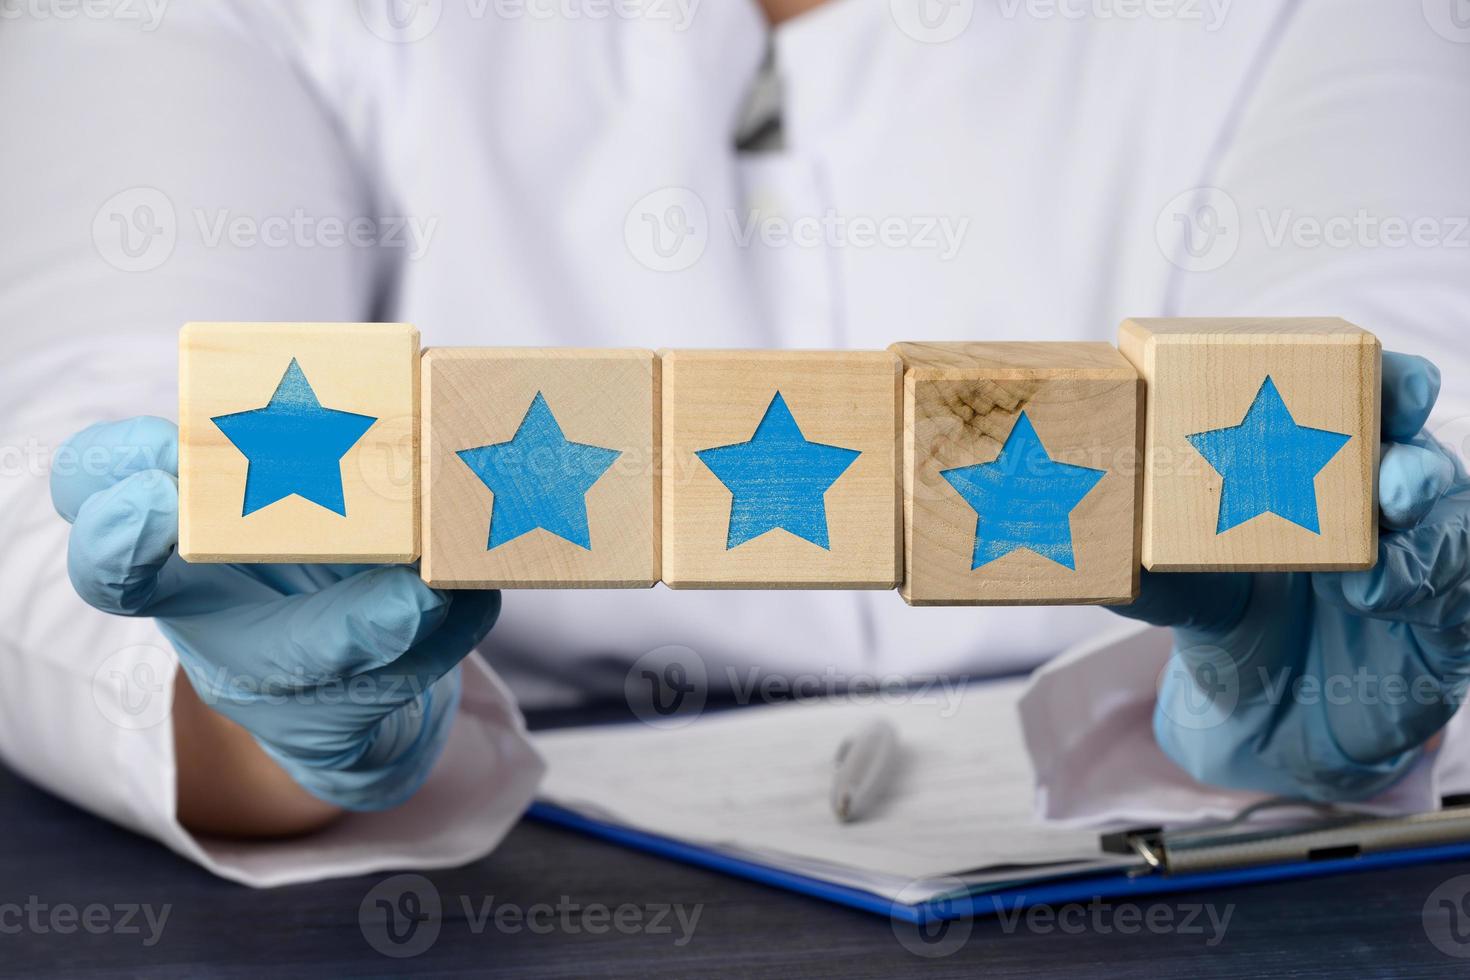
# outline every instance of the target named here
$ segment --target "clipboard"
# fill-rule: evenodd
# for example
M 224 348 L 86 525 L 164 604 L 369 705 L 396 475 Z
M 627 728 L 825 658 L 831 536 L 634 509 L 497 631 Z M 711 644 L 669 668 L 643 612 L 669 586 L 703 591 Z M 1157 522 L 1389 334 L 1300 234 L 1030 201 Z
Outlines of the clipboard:
M 919 926 L 956 919 L 986 918 L 1036 905 L 1054 905 L 1108 899 L 1141 899 L 1160 894 L 1316 877 L 1470 858 L 1470 805 L 1458 805 L 1438 813 L 1449 813 L 1464 832 L 1457 841 L 1389 846 L 1393 840 L 1414 840 L 1413 830 L 1388 824 L 1409 824 L 1435 814 L 1404 818 L 1357 818 L 1359 843 L 1350 855 L 1339 842 L 1299 860 L 1238 862 L 1208 868 L 1198 861 L 1185 862 L 1195 870 L 1172 870 L 1167 859 L 1154 866 L 1143 855 L 1134 870 L 1019 883 L 974 893 L 948 895 L 913 904 L 893 901 L 863 890 L 824 881 L 669 838 L 594 819 L 552 803 L 537 800 L 526 813 L 530 818 L 654 855 Z M 1189 834 L 1204 833 L 1219 837 L 1221 829 L 1244 822 L 1245 811 L 1233 821 L 1172 836 L 1152 828 L 1105 835 L 1104 849 L 1135 848 L 1136 842 L 1149 841 L 1175 856 L 1188 849 Z M 1235 835 L 1243 846 L 1256 832 L 1237 829 Z M 1450 818 L 1434 823 L 1434 834 L 1442 833 Z

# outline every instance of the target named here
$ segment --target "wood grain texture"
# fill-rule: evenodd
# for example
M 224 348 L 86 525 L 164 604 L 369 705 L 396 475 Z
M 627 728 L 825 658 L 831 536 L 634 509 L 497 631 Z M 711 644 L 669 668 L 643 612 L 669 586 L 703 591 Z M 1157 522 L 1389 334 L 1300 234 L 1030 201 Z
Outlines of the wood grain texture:
M 1137 373 L 1111 345 L 1100 343 L 976 343 L 899 343 L 890 348 L 904 360 L 904 600 L 915 606 L 1014 604 L 1114 604 L 1131 602 L 1138 589 L 1138 516 L 1141 488 L 1139 457 L 1142 441 L 1142 383 Z M 941 474 L 948 470 L 995 461 L 1024 411 L 1051 460 L 1106 472 L 1069 514 L 1075 569 L 1028 549 L 1017 549 L 973 569 L 978 513 Z
M 742 351 L 682 350 L 663 353 L 664 405 L 663 576 L 671 588 L 717 588 L 892 589 L 900 579 L 899 450 L 901 371 L 897 356 L 883 351 Z M 807 441 L 861 452 L 824 495 L 829 547 L 825 548 L 779 527 L 732 548 L 728 546 L 733 494 L 695 454 L 700 451 L 750 441 L 779 392 Z
M 417 478 L 419 333 L 407 324 L 283 323 L 190 323 L 180 333 L 179 553 L 191 562 L 409 562 L 418 556 L 418 482 Z M 296 494 L 245 515 L 243 505 L 249 461 L 211 419 L 267 406 L 294 358 L 323 408 L 371 416 L 376 420 L 340 460 L 345 517 Z
M 660 579 L 659 506 L 659 362 L 653 351 L 507 348 L 428 349 L 423 358 L 423 578 L 432 586 L 446 588 L 648 588 Z M 488 549 L 494 493 L 457 455 L 458 451 L 511 441 L 539 392 L 552 412 L 566 440 L 616 451 L 620 455 L 584 494 L 590 549 L 540 527 Z
M 1143 566 L 1156 571 L 1210 571 L 1356 570 L 1373 566 L 1377 555 L 1376 487 L 1380 444 L 1381 350 L 1377 337 L 1353 324 L 1334 318 L 1296 319 L 1138 319 L 1122 323 L 1119 348 L 1143 376 L 1147 386 L 1147 430 L 1142 552 Z M 1185 437 L 1240 424 L 1269 376 L 1297 425 L 1346 434 L 1351 438 L 1314 478 L 1320 534 L 1269 512 L 1217 534 L 1223 479 Z

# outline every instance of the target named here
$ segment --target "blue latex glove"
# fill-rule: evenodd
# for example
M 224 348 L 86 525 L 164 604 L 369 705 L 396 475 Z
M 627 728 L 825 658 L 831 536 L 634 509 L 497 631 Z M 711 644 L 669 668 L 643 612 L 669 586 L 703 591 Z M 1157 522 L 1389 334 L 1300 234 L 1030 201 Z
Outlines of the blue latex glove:
M 1313 800 L 1346 800 L 1372 796 L 1405 774 L 1425 744 L 1454 715 L 1470 677 L 1470 479 L 1457 459 L 1422 431 L 1439 393 L 1440 372 L 1423 358 L 1384 354 L 1383 449 L 1379 496 L 1382 530 L 1377 567 L 1365 572 L 1304 574 L 1145 574 L 1139 602 L 1116 611 L 1175 631 L 1175 651 L 1160 687 L 1153 727 L 1159 744 L 1174 761 L 1201 782 Z
M 244 727 L 298 784 L 324 801 L 355 810 L 383 809 L 407 799 L 423 783 L 446 740 L 461 690 L 457 665 L 490 629 L 500 609 L 498 592 L 441 592 L 426 587 L 414 569 L 402 566 L 188 564 L 177 557 L 177 429 L 170 421 L 145 417 L 90 427 L 70 439 L 53 470 L 50 489 L 57 512 L 72 523 L 67 562 L 73 586 L 88 603 L 111 614 L 153 617 L 176 650 L 188 679 L 203 701 Z

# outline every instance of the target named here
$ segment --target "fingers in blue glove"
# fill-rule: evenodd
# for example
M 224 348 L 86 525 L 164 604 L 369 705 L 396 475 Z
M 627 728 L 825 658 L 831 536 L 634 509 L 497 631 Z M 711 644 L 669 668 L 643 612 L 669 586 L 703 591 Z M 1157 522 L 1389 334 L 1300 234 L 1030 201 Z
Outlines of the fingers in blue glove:
M 1393 529 L 1405 529 L 1414 527 L 1424 520 L 1450 489 L 1455 480 L 1456 469 L 1449 457 L 1439 448 L 1401 443 L 1389 443 L 1384 448 L 1380 466 L 1379 503 L 1383 525 Z
M 303 689 L 369 673 L 390 664 L 432 636 L 445 621 L 451 605 L 448 594 L 429 588 L 414 570 L 401 565 L 370 569 L 313 592 L 227 608 L 201 615 L 165 619 L 160 624 L 179 650 L 208 649 L 210 662 L 202 667 L 186 662 L 192 679 L 208 689 L 199 693 L 228 697 L 234 691 L 275 693 Z
M 173 476 L 155 469 L 136 472 L 117 483 L 89 495 L 75 513 L 73 528 L 68 540 L 67 570 L 76 591 L 86 602 L 103 611 L 120 615 L 137 615 L 145 611 L 156 592 L 160 572 L 172 554 L 177 540 L 178 492 Z
M 1391 532 L 1381 537 L 1379 563 L 1371 570 L 1347 573 L 1320 573 L 1313 578 L 1318 596 L 1363 615 L 1443 629 L 1460 629 L 1464 624 L 1470 585 L 1470 512 L 1458 507 L 1438 521 L 1432 511 L 1429 520 L 1410 530 Z
M 1382 432 L 1385 438 L 1395 442 L 1406 442 L 1419 433 L 1426 423 L 1438 398 L 1441 386 L 1441 374 L 1437 366 L 1423 357 L 1385 351 L 1382 364 L 1383 380 Z
M 460 686 L 449 682 L 458 675 L 449 676 L 459 662 L 473 650 L 493 626 L 500 609 L 500 592 L 451 592 L 451 608 L 439 631 L 400 659 L 367 675 L 376 683 L 380 706 L 396 702 L 402 705 L 380 722 L 370 743 L 357 747 L 358 754 L 345 766 L 353 772 L 370 771 L 386 766 L 402 769 L 404 759 L 419 759 L 411 784 L 421 783 L 448 734 L 442 713 L 453 710 Z M 345 765 L 345 758 L 334 760 L 336 765 Z
M 1132 605 L 1109 607 L 1116 613 L 1157 626 L 1175 627 L 1191 634 L 1212 635 L 1226 631 L 1239 621 L 1252 594 L 1250 577 L 1243 574 L 1223 573 L 1179 574 L 1142 571 L 1139 598 Z
M 74 435 L 58 450 L 52 465 L 50 484 L 53 505 L 64 519 L 74 523 L 83 505 L 90 497 L 139 473 L 155 471 L 176 477 L 178 469 L 178 445 L 177 428 L 171 421 L 151 416 L 141 416 L 125 420 L 95 424 Z
M 455 667 L 488 634 L 498 618 L 502 597 L 498 591 L 458 591 L 446 594 L 449 600 L 448 610 L 436 632 L 425 642 L 416 646 L 400 658 L 371 672 L 368 676 L 385 684 L 397 684 L 408 695 L 425 690 Z
M 301 784 L 324 799 L 355 809 L 379 809 L 403 798 L 424 779 L 447 736 L 460 685 L 454 667 L 471 652 L 493 625 L 501 605 L 498 592 L 447 592 L 448 611 L 436 630 L 395 661 L 350 679 L 343 689 L 351 694 L 329 710 L 280 710 L 267 703 L 246 708 L 254 714 L 252 732 Z

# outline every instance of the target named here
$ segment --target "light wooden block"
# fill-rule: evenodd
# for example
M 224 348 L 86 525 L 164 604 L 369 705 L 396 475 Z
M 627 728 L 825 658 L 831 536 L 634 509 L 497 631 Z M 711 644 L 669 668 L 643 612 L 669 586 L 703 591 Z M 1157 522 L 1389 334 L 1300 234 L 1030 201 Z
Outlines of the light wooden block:
M 900 573 L 898 440 L 901 369 L 897 357 L 888 352 L 755 351 L 682 350 L 663 353 L 664 402 L 663 579 L 672 588 L 782 588 L 887 589 L 896 586 Z
M 660 577 L 659 506 L 659 361 L 653 351 L 491 348 L 429 349 L 423 357 L 423 577 L 431 586 L 449 588 L 650 588 Z
M 891 348 L 904 360 L 904 600 L 915 606 L 1014 604 L 1121 604 L 1137 596 L 1142 387 L 1138 374 L 1111 345 L 1099 343 L 974 343 L 897 343 Z
M 191 323 L 180 332 L 179 553 L 190 562 L 410 562 L 418 556 L 418 489 L 417 474 L 419 333 L 407 324 Z M 255 451 L 254 462 L 240 444 Z
M 1237 570 L 1241 571 L 1350 570 L 1372 567 L 1377 553 L 1376 484 L 1380 442 L 1381 348 L 1374 335 L 1340 319 L 1140 319 L 1123 323 L 1119 347 L 1144 377 L 1148 388 L 1146 467 L 1144 483 L 1143 564 L 1153 571 Z M 1261 437 L 1250 443 L 1240 438 L 1275 417 L 1283 421 L 1260 429 Z M 1233 481 L 1216 464 L 1237 475 Z

